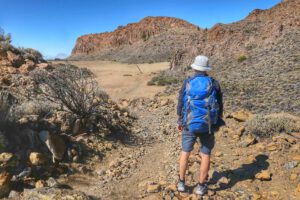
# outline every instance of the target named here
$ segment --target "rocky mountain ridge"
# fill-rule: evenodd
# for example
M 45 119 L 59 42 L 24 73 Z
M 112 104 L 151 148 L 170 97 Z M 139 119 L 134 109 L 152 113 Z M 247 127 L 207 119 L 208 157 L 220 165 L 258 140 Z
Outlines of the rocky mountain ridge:
M 157 36 L 168 32 L 173 31 L 177 32 L 181 30 L 197 30 L 197 27 L 183 20 L 169 17 L 146 17 L 138 23 L 131 23 L 125 26 L 119 26 L 116 30 L 112 32 L 108 32 L 97 34 L 92 34 L 84 35 L 78 38 L 75 46 L 72 52 L 72 57 L 88 56 L 98 54 L 106 54 L 119 48 L 127 47 L 145 43 L 150 39 Z
M 243 20 L 229 24 L 217 24 L 209 29 L 202 29 L 185 21 L 176 18 L 160 17 L 147 17 L 138 23 L 130 24 L 124 27 L 122 26 L 113 32 L 107 33 L 85 35 L 78 38 L 72 53 L 71 59 L 92 59 L 109 60 L 133 63 L 153 62 L 173 60 L 179 57 L 184 57 L 186 56 L 179 56 L 175 52 L 190 51 L 195 52 L 192 54 L 203 53 L 209 56 L 234 58 L 240 54 L 244 54 L 257 48 L 268 46 L 273 46 L 280 37 L 284 34 L 295 30 L 299 25 L 299 2 L 294 0 L 287 0 L 267 10 L 261 10 L 257 9 L 252 12 Z M 175 63 L 176 66 L 182 66 L 182 63 Z

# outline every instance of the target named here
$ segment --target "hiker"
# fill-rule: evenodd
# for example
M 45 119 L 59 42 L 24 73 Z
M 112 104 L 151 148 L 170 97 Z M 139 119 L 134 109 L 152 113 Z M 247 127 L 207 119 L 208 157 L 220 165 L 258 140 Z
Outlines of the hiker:
M 223 109 L 222 95 L 219 83 L 206 73 L 212 69 L 209 65 L 209 59 L 205 56 L 201 55 L 196 57 L 194 62 L 191 66 L 195 73 L 193 76 L 185 80 L 180 91 L 179 95 L 177 111 L 178 119 L 178 123 L 177 127 L 178 131 L 182 132 L 182 149 L 180 157 L 180 166 L 179 181 L 177 187 L 178 191 L 182 192 L 185 191 L 185 175 L 190 154 L 197 139 L 199 136 L 201 145 L 200 150 L 201 161 L 199 181 L 194 192 L 199 195 L 204 195 L 207 191 L 208 172 L 210 167 L 210 155 L 215 143 L 214 138 L 214 132 L 218 125 L 218 124 L 222 117 Z

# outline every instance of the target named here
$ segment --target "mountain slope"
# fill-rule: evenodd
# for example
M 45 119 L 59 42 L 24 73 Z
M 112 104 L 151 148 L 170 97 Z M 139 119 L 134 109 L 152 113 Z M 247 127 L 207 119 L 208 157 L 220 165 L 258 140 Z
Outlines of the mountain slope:
M 113 32 L 109 32 L 97 34 L 91 34 L 82 36 L 77 39 L 76 44 L 72 52 L 71 58 L 75 58 L 79 59 L 86 58 L 93 58 L 109 60 L 114 60 L 126 62 L 138 62 L 163 61 L 171 57 L 171 55 L 175 53 L 174 46 L 182 47 L 183 43 L 183 38 L 188 38 L 188 34 L 184 35 L 187 31 L 197 31 L 197 27 L 183 20 L 169 17 L 146 17 L 138 23 L 131 23 L 124 27 L 120 26 Z M 178 40 L 180 44 L 171 44 Z

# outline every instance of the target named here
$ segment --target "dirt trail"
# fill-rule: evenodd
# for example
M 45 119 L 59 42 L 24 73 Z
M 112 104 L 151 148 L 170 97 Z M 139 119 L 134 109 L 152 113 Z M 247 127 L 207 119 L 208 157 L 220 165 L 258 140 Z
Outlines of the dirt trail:
M 153 98 L 155 92 L 163 90 L 163 88 L 154 88 L 145 84 L 150 76 L 150 70 L 144 75 L 123 76 L 124 73 L 132 73 L 132 66 L 119 67 L 120 72 L 115 72 L 118 68 L 111 69 L 112 63 L 103 68 L 105 72 L 84 62 L 102 81 L 105 90 L 116 99 L 147 97 L 131 101 L 128 109 L 131 114 L 137 117 L 132 129 L 135 138 L 133 143 L 116 143 L 114 149 L 107 153 L 104 160 L 95 162 L 90 167 L 93 172 L 80 174 L 76 173 L 66 178 L 61 178 L 60 182 L 67 184 L 76 190 L 82 191 L 95 199 L 112 200 L 148 199 L 148 200 L 171 199 L 177 200 L 186 199 L 196 200 L 200 198 L 192 194 L 198 179 L 198 171 L 201 160 L 197 152 L 200 144 L 196 145 L 190 160 L 186 179 L 189 189 L 187 193 L 179 193 L 174 189 L 178 176 L 178 161 L 180 150 L 180 134 L 175 130 L 176 118 L 175 110 L 176 106 L 176 96 L 161 96 Z M 300 167 L 292 158 L 300 153 L 299 139 L 289 139 L 257 140 L 251 136 L 244 133 L 245 124 L 233 118 L 226 114 L 226 125 L 216 133 L 216 145 L 213 151 L 210 175 L 209 194 L 203 198 L 205 199 L 296 199 L 300 196 L 295 189 L 296 182 L 299 181 Z M 111 83 L 110 80 L 121 80 L 128 80 L 127 84 L 120 82 Z M 159 64 L 153 71 L 164 68 L 165 64 Z M 267 178 L 256 178 L 258 174 Z M 291 180 L 292 176 L 297 178 Z M 166 97 L 170 100 L 165 101 Z

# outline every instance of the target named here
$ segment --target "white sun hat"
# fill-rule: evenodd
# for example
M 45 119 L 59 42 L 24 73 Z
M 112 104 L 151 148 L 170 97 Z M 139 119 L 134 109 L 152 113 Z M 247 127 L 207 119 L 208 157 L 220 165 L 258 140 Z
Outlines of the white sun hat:
M 194 70 L 201 71 L 209 71 L 213 69 L 209 66 L 209 61 L 208 57 L 201 55 L 200 55 L 196 57 L 194 62 L 191 66 Z

